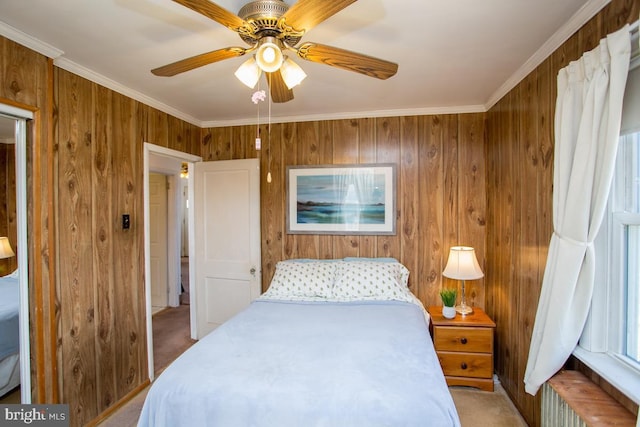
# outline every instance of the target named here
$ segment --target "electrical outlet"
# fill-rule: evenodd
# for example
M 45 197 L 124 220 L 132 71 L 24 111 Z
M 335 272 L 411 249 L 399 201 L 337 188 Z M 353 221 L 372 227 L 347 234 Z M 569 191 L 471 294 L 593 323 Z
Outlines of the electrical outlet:
M 128 230 L 130 227 L 130 215 L 128 214 L 123 214 L 122 219 L 122 227 L 124 230 Z

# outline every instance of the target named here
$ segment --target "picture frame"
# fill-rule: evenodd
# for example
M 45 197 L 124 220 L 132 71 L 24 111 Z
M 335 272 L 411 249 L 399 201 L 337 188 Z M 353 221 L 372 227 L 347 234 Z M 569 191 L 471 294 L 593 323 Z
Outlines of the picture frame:
M 353 164 L 351 165 L 323 165 L 287 166 L 287 187 L 286 206 L 287 234 L 377 235 L 396 235 L 396 164 Z

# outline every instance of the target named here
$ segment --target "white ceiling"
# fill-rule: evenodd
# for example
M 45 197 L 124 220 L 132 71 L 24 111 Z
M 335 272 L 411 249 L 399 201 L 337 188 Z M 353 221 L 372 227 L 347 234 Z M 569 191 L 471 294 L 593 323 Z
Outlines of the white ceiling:
M 338 47 L 399 63 L 398 74 L 384 81 L 294 57 L 309 76 L 294 91 L 295 99 L 287 103 L 272 105 L 272 121 L 296 121 L 340 118 L 485 111 L 609 1 L 602 0 L 359 0 L 312 29 L 301 39 Z M 248 47 L 235 32 L 171 0 L 22 0 L 0 2 L 0 34 L 54 58 L 57 65 L 202 127 L 255 123 L 258 107 L 263 121 L 267 111 L 268 103 L 252 104 L 251 97 L 254 91 L 241 84 L 232 73 L 246 58 L 240 57 L 213 64 L 172 77 L 158 77 L 151 74 L 151 69 L 194 55 L 230 46 Z M 218 4 L 236 14 L 247 0 L 217 0 Z

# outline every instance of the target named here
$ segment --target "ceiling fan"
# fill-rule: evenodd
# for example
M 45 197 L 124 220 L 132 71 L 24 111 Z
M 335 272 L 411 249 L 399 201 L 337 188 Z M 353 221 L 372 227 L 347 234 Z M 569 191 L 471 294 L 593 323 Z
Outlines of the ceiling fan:
M 247 86 L 254 87 L 263 71 L 267 74 L 272 100 L 276 102 L 283 103 L 293 99 L 292 87 L 300 83 L 306 76 L 300 67 L 282 52 L 293 51 L 302 59 L 331 66 L 381 79 L 387 79 L 397 72 L 398 64 L 354 52 L 313 42 L 306 42 L 296 47 L 306 32 L 356 1 L 357 0 L 299 0 L 290 7 L 281 0 L 255 0 L 242 7 L 237 15 L 208 0 L 172 0 L 219 23 L 236 32 L 250 47 L 229 47 L 190 57 L 152 70 L 153 74 L 159 76 L 171 76 L 213 63 L 255 52 L 249 60 L 242 64 L 235 74 Z

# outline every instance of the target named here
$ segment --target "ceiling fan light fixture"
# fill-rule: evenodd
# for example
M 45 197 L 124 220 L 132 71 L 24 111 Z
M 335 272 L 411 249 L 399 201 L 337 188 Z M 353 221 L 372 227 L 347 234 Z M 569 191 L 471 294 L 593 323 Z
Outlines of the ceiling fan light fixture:
M 256 85 L 261 75 L 261 70 L 253 56 L 246 61 L 238 68 L 234 74 L 242 83 L 249 87 L 253 89 Z
M 303 69 L 297 64 L 286 56 L 280 70 L 282 77 L 288 89 L 291 89 L 296 86 L 300 84 L 307 76 Z
M 283 62 L 283 54 L 281 49 L 278 45 L 275 37 L 264 37 L 260 42 L 259 47 L 257 48 L 255 56 L 257 64 L 264 72 L 273 72 L 279 69 Z

